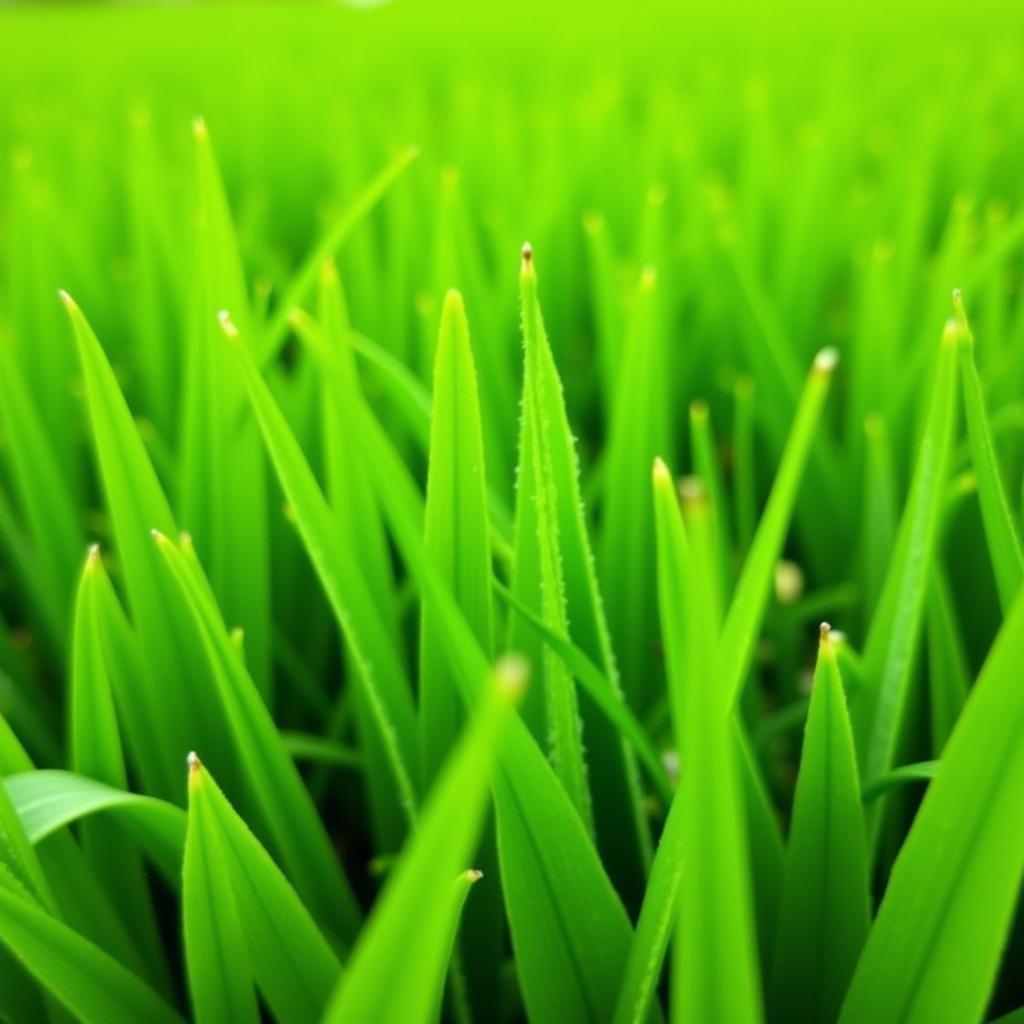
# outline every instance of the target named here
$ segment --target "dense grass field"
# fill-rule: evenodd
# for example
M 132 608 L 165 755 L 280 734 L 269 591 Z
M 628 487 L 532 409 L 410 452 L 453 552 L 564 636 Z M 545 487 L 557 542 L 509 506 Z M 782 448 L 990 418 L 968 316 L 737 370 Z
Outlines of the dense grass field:
M 1024 1019 L 1024 554 L 1024 16 L 1007 5 L 883 6 L 823 16 L 806 6 L 669 9 L 669 4 L 472 6 L 399 1 L 363 11 L 334 5 L 6 8 L 0 16 L 0 1022 L 44 1022 L 595 1024 L 1020 1024 Z

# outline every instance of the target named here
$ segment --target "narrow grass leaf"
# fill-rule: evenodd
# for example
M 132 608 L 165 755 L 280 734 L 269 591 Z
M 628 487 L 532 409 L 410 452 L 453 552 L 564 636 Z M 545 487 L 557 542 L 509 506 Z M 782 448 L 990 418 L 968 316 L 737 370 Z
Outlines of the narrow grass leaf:
M 869 927 L 870 911 L 865 833 L 853 737 L 828 625 L 823 625 L 796 787 L 786 859 L 786 868 L 769 1000 L 773 1019 L 797 1023 L 835 1020 Z
M 248 960 L 254 980 L 274 1017 L 284 1024 L 298 1024 L 319 1019 L 342 968 L 334 952 L 293 889 L 263 847 L 229 803 L 209 772 L 194 754 L 189 759 L 190 785 L 190 811 L 195 829 L 201 831 L 206 850 L 223 860 L 216 877 L 229 880 L 239 924 L 248 948 Z
M 450 958 L 457 920 L 470 883 L 480 872 L 459 871 L 473 857 L 485 815 L 492 767 L 502 730 L 526 681 L 527 666 L 517 658 L 500 660 L 495 670 L 495 685 L 440 772 L 426 800 L 420 820 L 360 938 L 325 1015 L 325 1024 L 362 1020 L 399 1024 L 427 1024 L 438 1017 L 445 973 Z M 391 966 L 399 961 L 406 964 L 401 984 L 396 990 Z

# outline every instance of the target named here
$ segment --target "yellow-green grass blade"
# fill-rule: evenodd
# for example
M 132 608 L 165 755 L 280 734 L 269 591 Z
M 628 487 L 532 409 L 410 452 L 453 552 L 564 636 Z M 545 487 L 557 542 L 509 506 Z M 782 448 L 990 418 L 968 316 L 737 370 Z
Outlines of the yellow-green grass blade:
M 259 1016 L 246 938 L 238 915 L 228 862 L 222 849 L 218 826 L 212 819 L 215 812 L 210 801 L 202 797 L 202 773 L 197 760 L 189 778 L 190 800 L 182 870 L 182 926 L 188 987 L 194 1019 L 199 1024 L 218 1024 L 225 1021 L 256 1024 Z
M 473 857 L 485 817 L 493 764 L 505 724 L 526 681 L 527 667 L 520 659 L 506 658 L 497 663 L 493 692 L 485 695 L 480 709 L 437 776 L 418 823 L 362 933 L 324 1017 L 325 1024 L 362 1020 L 398 1024 L 425 1024 L 437 1018 L 458 916 L 471 878 L 462 868 Z M 405 964 L 401 985 L 396 986 L 391 972 L 398 961 Z
M 520 720 L 512 721 L 499 754 L 500 761 L 493 788 L 502 885 L 516 957 L 516 969 L 530 1018 L 573 1022 L 601 1020 L 614 999 L 632 935 L 628 917 L 580 820 L 545 756 Z M 425 551 L 420 518 L 415 513 L 417 488 L 380 425 L 371 416 L 365 420 L 366 457 L 391 532 L 425 602 L 433 606 L 466 707 L 476 707 L 491 666 L 446 585 Z
M 118 788 L 127 789 L 127 778 L 118 723 L 100 634 L 99 551 L 95 545 L 90 551 L 78 587 L 74 613 L 70 707 L 71 770 Z M 170 987 L 158 936 L 156 919 L 140 853 L 132 841 L 106 821 L 83 823 L 81 841 L 85 855 L 108 894 L 116 894 L 119 912 L 145 957 L 149 975 L 164 992 Z
M 1024 657 L 1024 600 L 1019 595 L 1004 623 L 946 747 L 939 767 L 892 869 L 887 889 L 856 971 L 840 1017 L 841 1024 L 893 1019 L 909 1022 L 979 1020 L 986 1006 L 1017 900 L 1024 864 L 1024 838 L 1016 812 L 1024 798 L 1024 749 L 1019 740 L 1024 721 L 1024 694 L 1020 686 L 1020 666 Z
M 768 501 L 757 527 L 721 631 L 720 649 L 721 681 L 727 700 L 734 702 L 738 700 L 751 663 L 773 580 L 776 564 L 782 552 L 806 463 L 814 441 L 838 356 L 834 349 L 824 349 L 817 355 L 803 390 Z
M 695 475 L 699 476 L 705 487 L 713 516 L 716 555 L 721 567 L 721 591 L 726 604 L 731 593 L 733 579 L 731 531 L 729 525 L 725 487 L 712 429 L 710 413 L 707 403 L 701 400 L 691 402 L 689 413 L 692 459 Z
M 276 354 L 288 331 L 290 314 L 293 308 L 303 305 L 314 288 L 323 264 L 334 257 L 347 238 L 386 193 L 390 186 L 419 155 L 419 147 L 407 146 L 369 182 L 344 208 L 324 233 L 292 277 L 260 338 L 255 362 L 261 367 L 266 366 Z
M 182 430 L 179 515 L 194 538 L 219 602 L 232 625 L 241 625 L 248 638 L 248 661 L 253 677 L 265 697 L 270 693 L 270 608 L 268 531 L 263 456 L 258 431 L 250 416 L 238 416 L 245 409 L 243 389 L 232 373 L 216 315 L 223 309 L 230 309 L 245 339 L 251 338 L 249 302 L 236 232 L 207 128 L 200 118 L 193 125 L 195 172 L 195 254 L 188 327 L 186 380 L 182 395 Z
M 233 351 L 281 485 L 293 509 L 302 538 L 356 663 L 355 685 L 362 686 L 373 717 L 373 726 L 387 755 L 391 779 L 406 814 L 411 820 L 416 801 L 412 764 L 415 748 L 416 727 L 412 698 L 403 668 L 391 641 L 389 626 L 379 613 L 378 606 L 349 543 L 337 531 L 336 522 L 299 445 L 247 351 L 235 341 Z M 235 332 L 229 321 L 225 321 L 229 340 Z M 357 406 L 351 410 L 355 423 L 359 422 Z
M 925 428 L 921 438 L 913 476 L 889 570 L 871 624 L 864 651 L 863 685 L 858 689 L 851 708 L 862 776 L 870 779 L 892 767 L 901 730 L 915 652 L 923 624 L 928 578 L 935 557 L 939 522 L 947 480 L 956 414 L 956 368 L 958 327 L 950 321 L 944 330 Z M 881 804 L 876 803 L 868 820 L 869 848 L 873 849 L 879 833 Z
M 341 870 L 308 790 L 283 744 L 276 727 L 226 629 L 213 596 L 187 542 L 181 550 L 161 534 L 154 535 L 166 571 L 178 589 L 179 598 L 193 618 L 196 634 L 194 642 L 206 652 L 211 693 L 209 699 L 218 700 L 243 772 L 247 806 L 254 808 L 265 831 L 269 835 L 298 891 L 340 943 L 349 944 L 358 926 L 359 910 L 347 881 Z
M 252 976 L 272 1015 L 283 1024 L 297 1024 L 318 1019 L 340 975 L 341 965 L 328 942 L 288 881 L 221 791 L 213 777 L 195 754 L 189 756 L 191 825 L 214 839 L 207 847 L 211 854 L 224 858 L 218 876 L 229 881 L 240 930 L 245 939 Z
M 984 528 L 1003 613 L 1009 610 L 1024 577 L 1024 553 L 1016 524 L 1007 499 L 1002 474 L 993 444 L 992 432 L 981 380 L 975 360 L 974 336 L 967 319 L 960 293 L 955 291 L 954 302 L 960 331 L 959 364 L 971 461 L 975 472 Z
M 29 972 L 78 1019 L 87 1024 L 136 1024 L 139 1020 L 157 1024 L 182 1024 L 183 1018 L 147 985 L 105 952 L 49 914 L 31 899 L 4 867 L 0 866 L 0 941 Z
M 566 411 L 562 386 L 544 326 L 532 249 L 524 245 L 520 277 L 520 291 L 525 364 L 517 504 L 516 549 L 511 588 L 516 597 L 541 612 L 548 625 L 572 639 L 599 667 L 612 685 L 614 699 L 623 699 L 595 570 L 580 492 L 578 458 Z M 599 848 L 608 860 L 610 873 L 630 904 L 639 904 L 650 853 L 650 836 L 641 803 L 638 769 L 631 748 L 585 694 L 579 701 L 589 787 L 603 794 L 594 819 Z M 560 659 L 538 651 L 536 641 L 513 621 L 509 644 L 516 650 L 525 639 L 525 651 L 536 663 L 559 672 Z M 584 794 L 578 792 L 573 799 L 580 808 Z M 567 727 L 571 716 L 566 708 L 563 725 Z M 565 682 L 572 688 L 572 680 L 564 673 Z
M 663 640 L 681 761 L 680 792 L 683 869 L 673 957 L 671 1010 L 673 1021 L 709 1020 L 760 1021 L 761 999 L 755 935 L 755 924 L 738 764 L 727 691 L 722 689 L 719 665 L 718 571 L 714 557 L 710 511 L 701 483 L 690 479 L 684 488 L 685 526 L 673 481 L 663 461 L 656 460 L 653 479 L 658 548 L 659 600 Z
M 863 425 L 866 442 L 865 457 L 861 547 L 859 563 L 859 574 L 864 592 L 862 601 L 864 621 L 869 623 L 883 587 L 897 532 L 898 514 L 895 475 L 887 427 L 884 419 L 876 413 L 867 415 Z
M 866 843 L 854 744 L 843 688 L 828 625 L 823 625 L 798 775 L 786 855 L 785 877 L 769 993 L 772 1018 L 796 1024 L 835 1020 L 870 926 L 870 912 Z

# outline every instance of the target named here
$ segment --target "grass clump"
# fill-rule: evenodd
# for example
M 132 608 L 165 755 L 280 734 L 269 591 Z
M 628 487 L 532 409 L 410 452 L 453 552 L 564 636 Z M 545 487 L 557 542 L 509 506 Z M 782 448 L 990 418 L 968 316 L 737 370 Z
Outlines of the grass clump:
M 1024 618 L 1021 498 L 1024 475 L 1024 131 L 1019 14 L 994 2 L 928 22 L 914 7 L 844 21 L 799 10 L 799 40 L 786 17 L 604 8 L 581 21 L 565 11 L 429 9 L 413 1 L 380 7 L 4 10 L 0 25 L 16 44 L 0 69 L 0 862 L 0 1020 L 370 1022 L 921 1022 L 983 1024 L 1024 1008 L 1021 878 L 1024 871 Z

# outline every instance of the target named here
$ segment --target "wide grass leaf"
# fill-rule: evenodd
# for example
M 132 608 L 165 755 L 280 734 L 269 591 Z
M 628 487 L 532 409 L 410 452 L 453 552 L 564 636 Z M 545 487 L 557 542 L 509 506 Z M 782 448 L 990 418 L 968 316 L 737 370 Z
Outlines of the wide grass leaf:
M 843 1006 L 840 1024 L 866 1024 L 884 1019 L 920 1024 L 927 1022 L 980 1020 L 987 1003 L 1016 903 L 1024 867 L 1024 832 L 1020 829 L 1018 811 L 1024 799 L 1024 693 L 1020 685 L 1020 666 L 1024 660 L 1024 597 L 1019 595 L 997 638 L 946 747 L 938 773 L 930 785 L 909 834 L 895 862 L 884 897 Z

